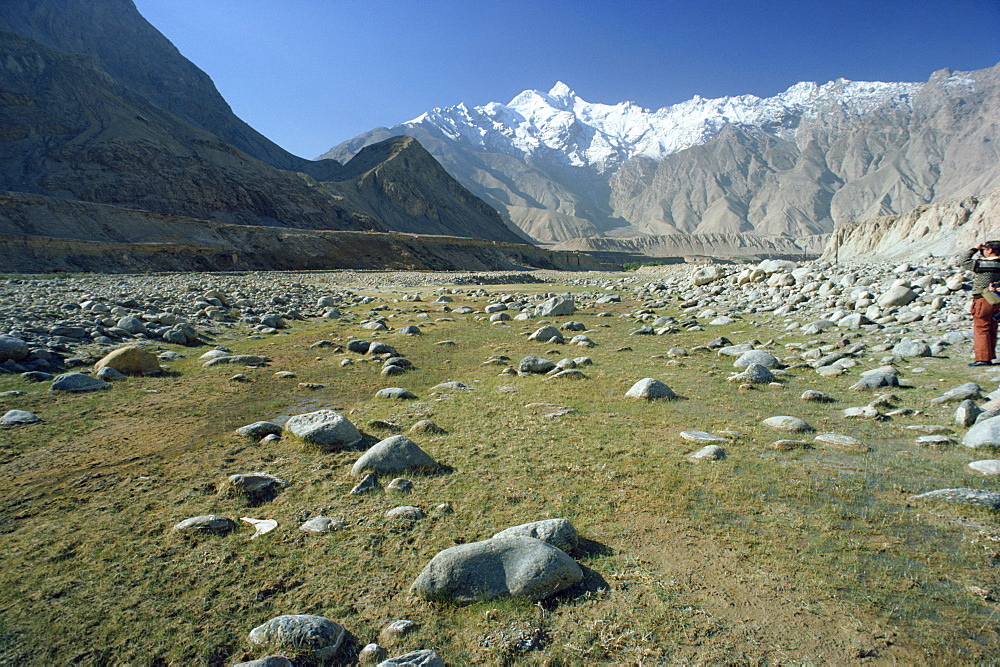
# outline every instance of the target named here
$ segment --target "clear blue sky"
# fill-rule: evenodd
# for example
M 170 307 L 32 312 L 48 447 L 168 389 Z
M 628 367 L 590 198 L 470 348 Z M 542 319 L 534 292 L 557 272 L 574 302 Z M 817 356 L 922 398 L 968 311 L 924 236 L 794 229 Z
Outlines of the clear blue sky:
M 658 0 L 605 1 L 575 0 L 134 0 L 141 14 L 177 46 L 181 53 L 210 75 L 238 116 L 269 138 L 299 156 L 314 158 L 338 143 L 381 125 L 390 125 L 410 119 L 430 109 L 465 102 L 469 106 L 508 101 L 524 89 L 547 90 L 560 79 L 587 101 L 609 103 L 631 100 L 647 108 L 661 108 L 699 95 L 710 98 L 743 94 L 771 97 L 799 81 L 825 82 L 840 77 L 855 80 L 924 81 L 937 69 L 976 70 L 1000 63 L 1000 0 Z

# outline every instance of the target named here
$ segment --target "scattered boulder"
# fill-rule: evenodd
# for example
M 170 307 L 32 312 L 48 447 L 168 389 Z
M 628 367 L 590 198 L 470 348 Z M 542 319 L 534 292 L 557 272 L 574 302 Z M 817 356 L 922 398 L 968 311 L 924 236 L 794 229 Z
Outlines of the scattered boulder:
M 56 376 L 53 381 L 49 391 L 61 391 L 73 393 L 80 393 L 107 389 L 112 386 L 103 380 L 78 372 L 70 372 Z
M 236 433 L 241 436 L 256 441 L 258 441 L 269 435 L 276 435 L 280 436 L 283 430 L 281 426 L 269 421 L 259 421 L 241 427 L 236 429 Z
M 10 427 L 26 425 L 41 422 L 41 419 L 31 412 L 13 409 L 5 413 L 0 419 L 0 427 Z
M 804 432 L 813 431 L 814 429 L 802 419 L 791 416 L 773 416 L 762 421 L 764 425 L 779 431 L 796 432 Z
M 249 502 L 254 503 L 266 502 L 273 499 L 287 484 L 281 479 L 268 473 L 258 472 L 238 474 L 230 475 L 228 479 L 228 494 L 243 497 Z
M 540 318 L 553 317 L 573 315 L 576 311 L 573 295 L 565 294 L 567 295 L 558 295 L 548 299 L 534 308 L 534 318 Z
M 653 378 L 645 378 L 635 383 L 626 393 L 625 396 L 630 397 L 650 400 L 657 399 L 676 399 L 677 395 L 673 392 L 671 388 L 664 383 Z
M 547 325 L 538 329 L 529 336 L 529 340 L 544 342 L 561 343 L 565 342 L 564 336 L 562 334 L 555 326 Z
M 409 470 L 432 471 L 438 468 L 439 464 L 415 443 L 404 435 L 393 435 L 375 444 L 361 456 L 352 468 L 351 475 L 358 477 L 368 470 L 377 474 L 396 474 Z
M 935 500 L 959 504 L 980 506 L 992 510 L 1000 510 L 1000 493 L 970 488 L 950 488 L 937 490 L 915 495 L 908 497 L 912 500 Z
M 389 387 L 377 391 L 375 395 L 376 398 L 384 399 L 405 400 L 410 400 L 415 399 L 418 397 L 410 391 L 406 389 L 398 387 Z
M 336 656 L 346 634 L 345 627 L 320 615 L 279 615 L 250 631 L 249 638 L 252 643 L 264 645 L 293 653 L 295 657 L 306 657 L 313 660 L 330 660 Z
M 137 346 L 127 346 L 112 351 L 97 362 L 93 367 L 96 372 L 106 367 L 111 368 L 125 375 L 135 375 L 142 376 L 159 375 L 163 373 L 163 369 L 161 368 L 155 355 Z
M 688 459 L 694 461 L 706 460 L 711 461 L 716 461 L 724 459 L 726 455 L 725 448 L 715 444 L 709 444 L 697 451 L 692 453 L 687 456 Z
M 338 412 L 333 410 L 320 410 L 314 412 L 293 416 L 286 422 L 285 427 L 291 434 L 307 443 L 315 446 L 324 451 L 334 451 L 351 448 L 362 441 L 362 435 L 348 419 Z
M 30 350 L 28 343 L 19 338 L 5 334 L 0 334 L 0 363 L 10 360 L 16 362 L 22 361 L 28 357 Z
M 555 363 L 549 360 L 532 355 L 528 355 L 520 360 L 517 369 L 518 375 L 545 374 L 557 367 Z
M 318 516 L 301 524 L 299 528 L 303 531 L 315 534 L 321 534 L 333 532 L 344 528 L 346 524 L 342 520 L 323 516 Z
M 183 520 L 174 526 L 173 530 L 181 532 L 194 532 L 224 534 L 231 531 L 236 527 L 236 523 L 232 520 L 226 517 L 217 515 L 200 515 Z
M 539 601 L 583 580 L 583 572 L 579 565 L 563 551 L 540 540 L 524 536 L 510 536 L 459 545 L 440 552 L 427 564 L 410 588 L 411 592 L 427 600 L 460 604 L 509 597 L 522 597 Z
M 433 649 L 418 649 L 380 662 L 376 667 L 445 667 L 446 663 Z

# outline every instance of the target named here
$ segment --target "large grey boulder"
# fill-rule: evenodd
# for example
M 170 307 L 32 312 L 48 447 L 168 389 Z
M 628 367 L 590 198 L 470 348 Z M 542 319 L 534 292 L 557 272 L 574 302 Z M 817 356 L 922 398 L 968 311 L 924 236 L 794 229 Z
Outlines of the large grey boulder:
M 544 342 L 563 343 L 565 339 L 561 332 L 555 327 L 550 325 L 546 325 L 539 328 L 529 336 L 529 340 Z
M 707 265 L 698 269 L 692 274 L 691 279 L 692 284 L 696 286 L 700 286 L 708 284 L 724 277 L 723 271 L 717 265 Z
M 285 423 L 285 429 L 300 439 L 325 451 L 333 451 L 349 448 L 361 442 L 362 436 L 358 430 L 348 419 L 338 412 L 333 410 L 321 410 L 313 412 L 294 416 Z
M 535 307 L 534 314 L 536 318 L 563 316 L 573 315 L 576 311 L 573 296 L 566 293 L 566 295 L 558 295 L 547 300 Z
M 120 318 L 116 324 L 117 328 L 121 329 L 131 334 L 148 334 L 147 328 L 142 319 L 129 315 Z
M 752 363 L 747 366 L 743 372 L 732 375 L 727 380 L 731 382 L 745 382 L 753 384 L 762 384 L 774 382 L 776 379 L 773 373 L 762 364 Z
M 26 342 L 18 338 L 4 334 L 0 334 L 0 363 L 8 360 L 19 361 L 24 360 L 29 354 L 29 347 Z
M 556 368 L 556 364 L 549 360 L 538 357 L 534 355 L 529 355 L 520 360 L 517 370 L 519 375 L 538 374 L 544 374 Z
M 512 536 L 526 536 L 535 538 L 557 547 L 568 553 L 572 553 L 579 546 L 579 538 L 576 530 L 566 518 L 555 518 L 536 521 L 511 527 L 494 534 L 493 538 Z
M 745 368 L 754 363 L 761 365 L 768 369 L 773 369 L 778 367 L 782 363 L 779 359 L 765 350 L 758 350 L 754 349 L 745 352 L 737 358 L 733 365 L 737 368 Z
M 645 378 L 635 383 L 626 393 L 625 396 L 634 398 L 651 399 L 674 399 L 678 397 L 666 384 L 653 378 Z
M 259 440 L 269 435 L 281 435 L 283 430 L 281 426 L 269 421 L 259 421 L 241 427 L 236 429 L 236 433 L 241 436 L 254 440 Z
M 50 391 L 62 391 L 66 392 L 77 393 L 108 389 L 112 386 L 101 379 L 77 372 L 71 372 L 56 376 L 50 388 Z
M 427 565 L 411 586 L 410 591 L 427 600 L 462 604 L 508 597 L 523 597 L 535 600 L 542 600 L 581 581 L 584 573 L 579 565 L 563 551 L 540 540 L 524 536 L 508 536 L 455 546 L 438 553 Z
M 907 305 L 916 299 L 918 295 L 906 285 L 895 285 L 878 297 L 877 304 L 883 308 L 887 308 Z
M 849 387 L 851 390 L 858 391 L 871 390 L 879 388 L 899 386 L 898 378 L 895 374 L 876 372 L 878 373 L 870 373 L 863 376 L 854 384 Z
M 994 417 L 982 421 L 978 421 L 966 432 L 961 441 L 963 445 L 972 448 L 996 448 L 1000 447 L 1000 417 Z
M 439 464 L 415 443 L 404 435 L 393 435 L 377 443 L 365 452 L 352 467 L 351 474 L 357 477 L 369 471 L 379 474 L 396 474 L 409 470 L 418 470 L 431 471 L 438 468 Z
M 346 634 L 345 628 L 336 622 L 321 616 L 301 614 L 277 616 L 250 631 L 249 638 L 251 642 L 283 650 L 313 660 L 330 660 L 336 656 Z

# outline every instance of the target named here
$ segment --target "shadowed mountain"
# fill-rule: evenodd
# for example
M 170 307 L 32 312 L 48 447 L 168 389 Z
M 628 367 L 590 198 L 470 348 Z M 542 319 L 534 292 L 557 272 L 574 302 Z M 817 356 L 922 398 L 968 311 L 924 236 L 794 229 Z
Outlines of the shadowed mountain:
M 334 160 L 310 161 L 291 155 L 253 130 L 233 114 L 207 75 L 188 61 L 138 13 L 130 0 L 7 0 L 0 8 L 0 190 L 39 195 L 38 206 L 50 207 L 59 198 L 126 208 L 147 216 L 154 227 L 174 216 L 226 224 L 258 225 L 317 230 L 369 230 L 451 235 L 517 243 L 525 242 L 497 214 L 452 179 L 414 140 L 397 140 L 373 147 L 346 166 Z M 0 234 L 25 233 L 11 228 L 12 215 L 0 215 Z M 84 241 L 68 224 L 51 226 Z M 114 217 L 121 224 L 135 224 L 136 214 Z M 56 205 L 50 212 L 54 216 L 73 207 Z M 121 230 L 133 242 L 143 242 L 130 230 Z

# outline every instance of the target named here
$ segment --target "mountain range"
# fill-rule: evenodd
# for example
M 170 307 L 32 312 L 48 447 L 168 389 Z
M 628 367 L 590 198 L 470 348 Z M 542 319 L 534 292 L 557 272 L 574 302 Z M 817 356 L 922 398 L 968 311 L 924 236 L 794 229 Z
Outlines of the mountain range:
M 178 237 L 173 228 L 191 229 L 190 220 L 226 225 L 321 231 L 399 232 L 466 237 L 510 244 L 525 244 L 526 238 L 491 208 L 456 182 L 416 140 L 400 136 L 367 146 L 345 164 L 332 160 L 312 161 L 289 154 L 236 117 L 207 75 L 186 59 L 139 14 L 131 0 L 5 0 L 0 5 L 0 201 L 0 234 L 7 238 L 28 237 L 70 239 L 86 243 L 141 243 Z M 226 233 L 211 237 L 227 257 L 254 256 L 262 261 L 264 254 L 251 247 L 224 248 Z M 229 239 L 249 239 L 252 235 L 233 229 Z M 112 208 L 125 211 L 111 216 L 118 224 L 102 222 Z M 46 209 L 44 217 L 27 210 Z
M 991 192 L 1000 185 L 998 145 L 1000 121 L 1000 66 L 970 72 L 938 70 L 924 83 L 857 82 L 840 79 L 825 84 L 799 83 L 770 99 L 747 95 L 708 100 L 700 97 L 654 111 L 626 102 L 611 105 L 588 103 L 560 81 L 548 93 L 529 89 L 507 104 L 438 108 L 390 128 L 380 127 L 336 146 L 320 157 L 347 160 L 371 143 L 402 134 L 417 138 L 460 183 L 504 214 L 535 241 L 580 248 L 573 240 L 603 238 L 605 247 L 615 244 L 609 239 L 684 234 L 801 237 L 829 234 L 845 222 L 901 213 L 930 202 Z

